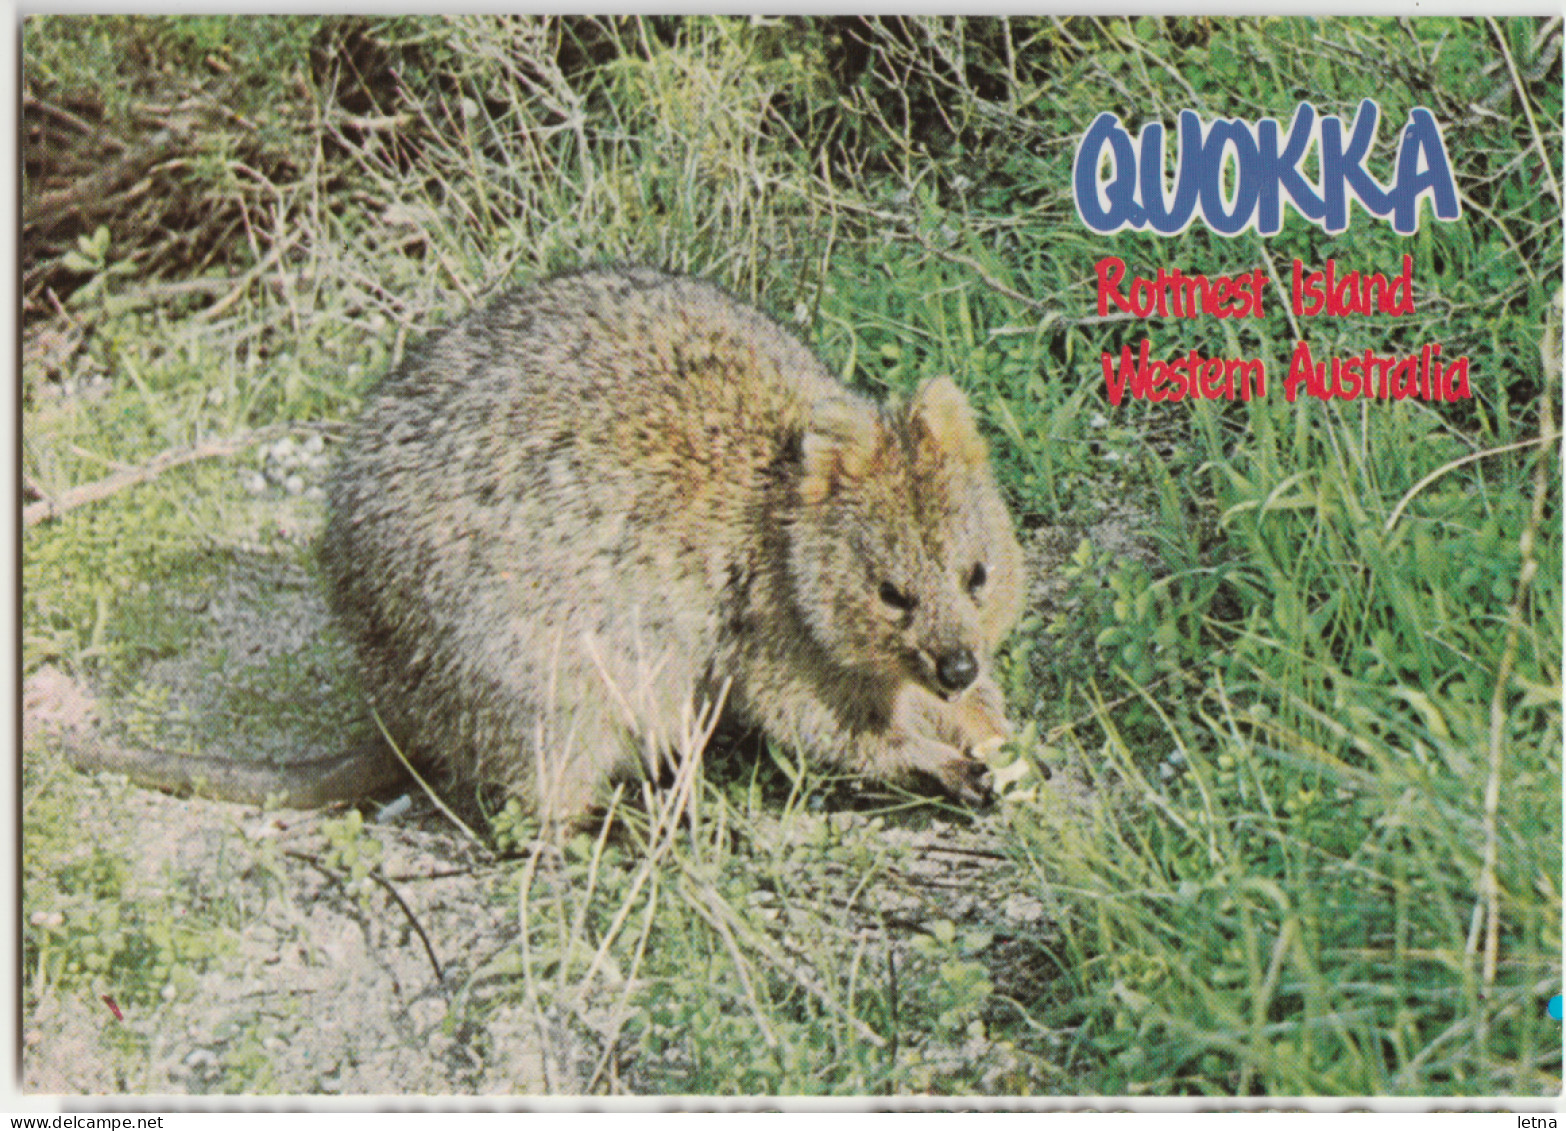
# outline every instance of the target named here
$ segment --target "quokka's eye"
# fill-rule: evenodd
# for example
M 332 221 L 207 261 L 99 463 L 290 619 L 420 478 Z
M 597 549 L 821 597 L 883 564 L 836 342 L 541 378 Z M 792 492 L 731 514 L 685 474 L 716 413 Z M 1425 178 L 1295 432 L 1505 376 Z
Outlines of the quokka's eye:
M 918 604 L 917 598 L 905 593 L 889 582 L 884 581 L 880 584 L 879 595 L 881 601 L 890 607 L 902 612 L 911 612 Z
M 967 577 L 965 585 L 967 592 L 971 595 L 975 595 L 986 584 L 988 577 L 987 570 L 984 564 L 980 562 L 973 565 Z

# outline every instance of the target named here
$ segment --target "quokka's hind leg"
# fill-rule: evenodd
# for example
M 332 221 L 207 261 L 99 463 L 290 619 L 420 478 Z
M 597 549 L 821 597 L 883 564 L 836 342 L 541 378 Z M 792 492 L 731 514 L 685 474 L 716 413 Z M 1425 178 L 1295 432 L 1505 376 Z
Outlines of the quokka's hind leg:
M 513 776 L 514 786 L 545 825 L 567 827 L 581 823 L 607 800 L 611 781 L 634 762 L 630 734 L 606 712 L 591 708 L 572 710 L 557 710 L 537 719 L 525 739 L 527 756 L 518 776 Z

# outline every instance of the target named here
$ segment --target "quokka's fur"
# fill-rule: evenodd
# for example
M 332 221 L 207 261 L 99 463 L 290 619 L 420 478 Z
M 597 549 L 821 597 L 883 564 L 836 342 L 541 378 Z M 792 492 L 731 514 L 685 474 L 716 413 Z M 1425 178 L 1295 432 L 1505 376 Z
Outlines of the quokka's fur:
M 959 798 L 986 797 L 990 776 L 972 751 L 1010 730 L 989 657 L 1019 615 L 1023 562 L 965 397 L 949 378 L 930 380 L 906 402 L 879 406 L 851 391 L 781 325 L 708 283 L 637 268 L 567 274 L 504 296 L 428 340 L 378 385 L 349 435 L 329 486 L 330 519 L 321 550 L 335 608 L 356 644 L 375 705 L 397 740 L 455 774 L 503 784 L 548 819 L 574 817 L 592 806 L 615 774 L 678 748 L 692 715 L 727 691 L 728 710 L 820 761 L 888 780 L 928 774 Z

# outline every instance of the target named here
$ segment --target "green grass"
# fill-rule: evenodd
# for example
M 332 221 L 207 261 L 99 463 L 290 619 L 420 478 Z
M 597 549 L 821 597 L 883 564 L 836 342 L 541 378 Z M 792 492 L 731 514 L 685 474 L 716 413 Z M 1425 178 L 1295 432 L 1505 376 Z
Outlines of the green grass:
M 117 1002 L 127 1006 L 155 1006 L 161 997 L 193 992 L 197 976 L 229 951 L 242 918 L 229 900 L 196 891 L 178 869 L 169 866 L 159 882 L 136 882 L 117 844 L 83 843 L 75 836 L 74 784 L 56 781 L 22 799 L 32 867 L 24 884 L 25 992 L 34 997 L 49 987 L 90 994 L 110 986 Z M 40 859 L 51 863 L 47 872 L 36 867 Z
M 280 20 L 265 51 L 244 17 L 160 20 L 32 17 L 23 33 L 28 93 L 75 106 L 112 58 L 140 59 L 134 83 L 103 83 L 102 122 L 130 132 L 137 101 L 222 89 L 245 121 L 206 125 L 179 189 L 242 224 L 190 277 L 222 281 L 205 297 L 145 298 L 138 248 L 159 245 L 132 226 L 60 245 L 68 320 L 91 331 L 63 374 L 24 369 L 24 470 L 52 494 L 203 438 L 295 421 L 338 421 L 406 343 L 511 282 L 591 261 L 643 261 L 711 276 L 799 323 L 833 368 L 877 396 L 952 372 L 979 408 L 1007 496 L 1024 530 L 1132 514 L 1160 567 L 1085 544 L 1060 569 L 1068 596 L 1052 616 L 1030 615 L 1001 658 L 1007 691 L 1045 759 L 1096 786 L 1085 811 L 1028 776 L 1003 799 L 983 902 L 1033 901 L 1046 912 L 1036 930 L 1009 928 L 920 888 L 914 831 L 961 815 L 901 798 L 845 815 L 832 782 L 785 751 L 707 774 L 688 824 L 632 797 L 618 834 L 515 865 L 522 939 L 481 973 L 509 987 L 462 1009 L 525 1008 L 574 1030 L 594 1052 L 585 1078 L 596 1091 L 817 1094 L 963 1092 L 1183 1095 L 1552 1095 L 1560 1091 L 1561 1029 L 1543 1011 L 1561 985 L 1561 506 L 1558 465 L 1560 212 L 1536 149 L 1560 168 L 1561 66 L 1536 21 L 1236 20 L 392 20 Z M 1304 90 L 1322 111 L 1347 115 L 1367 95 L 1384 110 L 1375 166 L 1410 105 L 1428 105 L 1445 127 L 1465 217 L 1403 238 L 1362 213 L 1334 240 L 1292 215 L 1276 238 L 1089 236 L 1070 207 L 1073 142 L 1100 109 L 1143 117 L 1288 115 Z M 24 668 L 54 663 L 116 691 L 157 725 L 157 701 L 135 693 L 147 664 L 180 650 L 188 622 L 173 594 L 212 591 L 246 499 L 235 474 L 248 457 L 182 469 L 24 534 Z M 1314 353 L 1411 352 L 1428 341 L 1471 358 L 1475 399 L 1458 404 L 1284 402 L 1281 390 L 1296 332 L 1275 289 L 1264 320 L 1096 321 L 1093 262 L 1114 253 L 1141 275 L 1166 265 L 1215 275 L 1326 259 L 1382 271 L 1414 256 L 1416 314 L 1303 323 Z M 25 809 L 28 991 L 93 992 L 104 970 L 135 966 L 142 987 L 215 954 L 141 904 L 109 923 L 121 877 L 111 851 L 65 863 L 57 779 Z M 1265 358 L 1273 390 L 1251 404 L 1107 405 L 1098 358 L 1149 338 L 1154 353 Z M 249 734 L 313 677 L 285 656 L 228 701 Z M 48 396 L 54 378 L 110 375 L 98 400 Z M 526 847 L 528 821 L 498 814 L 490 835 Z M 1502 42 L 1539 127 L 1523 113 Z

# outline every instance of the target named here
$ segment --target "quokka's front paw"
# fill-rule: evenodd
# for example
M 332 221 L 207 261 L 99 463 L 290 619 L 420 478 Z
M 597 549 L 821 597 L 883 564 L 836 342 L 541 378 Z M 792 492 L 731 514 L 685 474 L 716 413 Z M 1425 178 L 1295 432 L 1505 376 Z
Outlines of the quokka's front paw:
M 980 759 L 961 754 L 944 762 L 934 775 L 948 794 L 957 801 L 977 807 L 988 806 L 994 799 L 994 779 L 990 768 Z
M 978 750 L 998 745 L 1012 735 L 1014 729 L 1006 715 L 1004 698 L 999 688 L 992 679 L 985 677 L 974 684 L 967 692 L 951 703 L 941 705 L 944 709 L 941 714 L 955 744 L 968 751 Z
M 904 732 L 891 748 L 894 765 L 887 766 L 888 776 L 914 776 L 932 779 L 952 798 L 963 803 L 976 806 L 987 805 L 994 797 L 994 780 L 990 769 L 983 761 L 926 734 Z
M 1003 695 L 995 682 L 986 675 L 955 700 L 945 702 L 914 684 L 904 689 L 897 705 L 897 718 L 904 731 L 928 736 L 971 756 L 996 747 L 1013 733 L 1013 728 L 1006 715 Z

